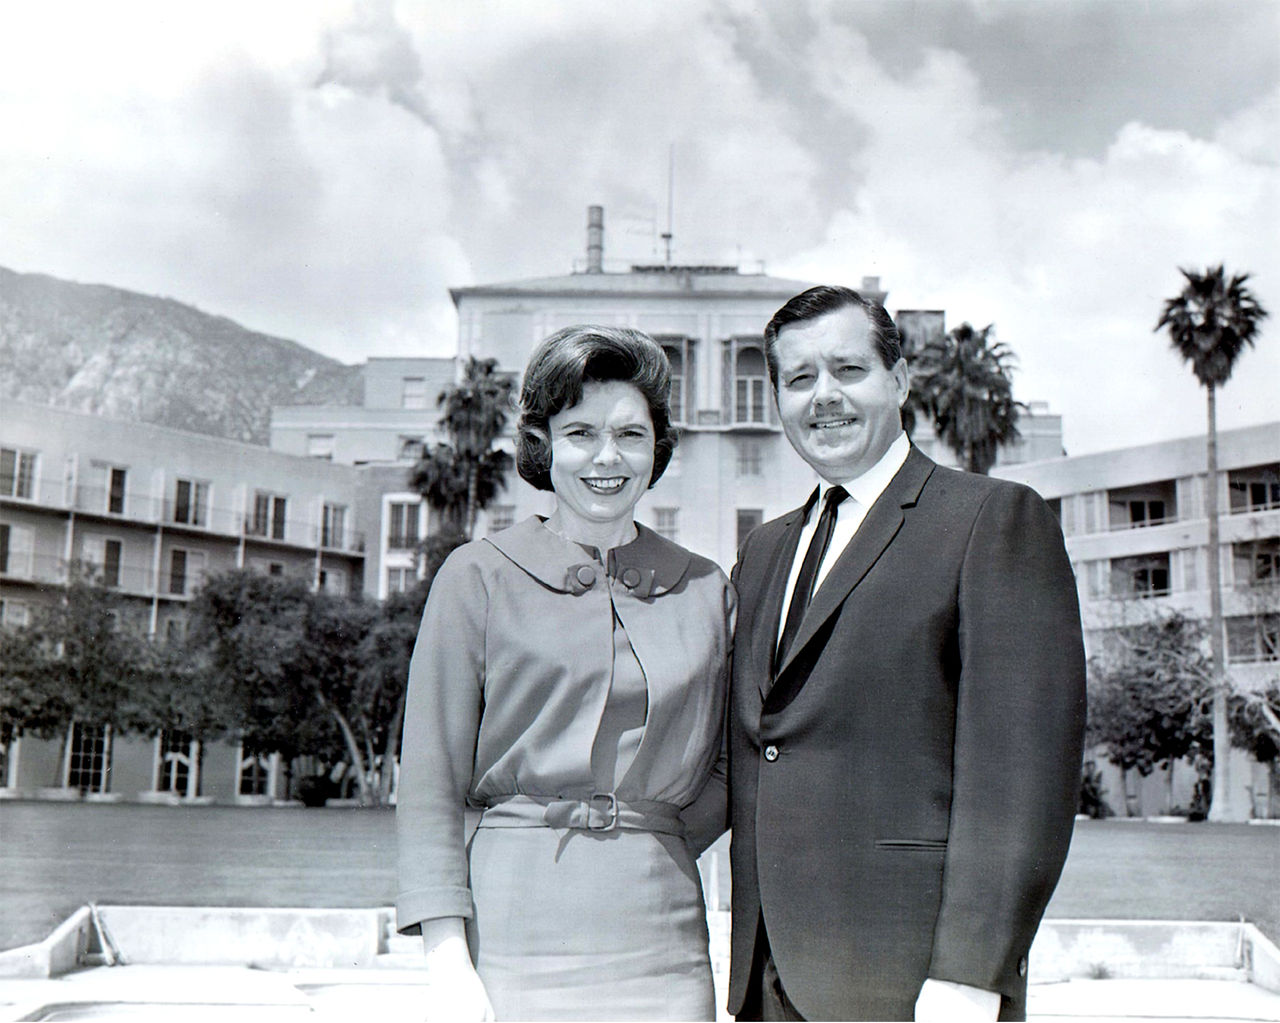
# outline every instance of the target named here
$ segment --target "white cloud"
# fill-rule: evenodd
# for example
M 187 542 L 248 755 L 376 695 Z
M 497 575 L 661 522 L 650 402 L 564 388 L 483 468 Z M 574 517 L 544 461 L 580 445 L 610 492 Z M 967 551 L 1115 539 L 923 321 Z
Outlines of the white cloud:
M 1226 262 L 1232 271 L 1253 270 L 1255 290 L 1280 321 L 1276 131 L 1280 92 L 1225 117 L 1210 138 L 1133 121 L 1089 158 L 1016 148 L 1010 110 L 1024 118 L 1035 94 L 993 100 L 988 66 L 948 48 L 922 50 L 919 60 L 889 67 L 842 4 L 691 0 L 683 3 L 601 4 L 593 0 L 458 4 L 450 0 L 236 3 L 52 3 L 6 12 L 0 30 L 0 129 L 7 139 L 0 191 L 7 201 L 0 264 L 169 295 L 348 359 L 450 349 L 455 335 L 449 286 L 565 272 L 582 253 L 585 206 L 606 205 L 606 259 L 650 259 L 666 219 L 668 152 L 675 146 L 675 258 L 693 261 L 765 260 L 771 274 L 854 283 L 878 273 L 894 307 L 946 308 L 950 321 L 992 322 L 1022 358 L 1017 390 L 1024 400 L 1044 398 L 1063 414 L 1072 451 L 1199 431 L 1201 396 L 1153 327 L 1163 299 L 1179 288 L 1178 266 Z M 1274 321 L 1221 397 L 1224 425 L 1272 417 L 1280 351 Z

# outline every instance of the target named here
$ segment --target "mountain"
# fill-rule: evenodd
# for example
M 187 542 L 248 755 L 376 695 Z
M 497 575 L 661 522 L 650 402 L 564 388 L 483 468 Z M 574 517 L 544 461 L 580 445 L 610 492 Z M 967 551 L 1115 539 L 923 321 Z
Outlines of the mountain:
M 250 331 L 229 319 L 207 314 L 179 302 L 102 285 L 75 283 L 40 274 L 22 274 L 0 267 L 0 399 L 18 399 L 122 419 L 142 421 L 258 444 L 268 443 L 270 411 L 272 405 L 321 404 L 360 404 L 360 367 L 345 365 L 288 340 Z

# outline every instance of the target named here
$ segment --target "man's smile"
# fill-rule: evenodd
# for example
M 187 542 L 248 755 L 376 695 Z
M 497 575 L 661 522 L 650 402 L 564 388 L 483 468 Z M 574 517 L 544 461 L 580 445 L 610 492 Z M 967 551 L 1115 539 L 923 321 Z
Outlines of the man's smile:
M 835 419 L 830 419 L 815 421 L 811 423 L 811 428 L 821 430 L 826 430 L 837 429 L 854 425 L 857 421 L 857 417 L 853 416 L 848 416 Z

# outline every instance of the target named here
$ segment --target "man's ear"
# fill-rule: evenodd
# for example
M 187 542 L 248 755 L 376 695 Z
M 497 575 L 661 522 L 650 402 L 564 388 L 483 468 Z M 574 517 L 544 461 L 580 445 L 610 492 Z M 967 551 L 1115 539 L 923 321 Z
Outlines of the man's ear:
M 897 387 L 897 399 L 900 410 L 905 403 L 910 392 L 910 376 L 907 363 L 904 358 L 900 358 L 891 371 L 895 379 Z

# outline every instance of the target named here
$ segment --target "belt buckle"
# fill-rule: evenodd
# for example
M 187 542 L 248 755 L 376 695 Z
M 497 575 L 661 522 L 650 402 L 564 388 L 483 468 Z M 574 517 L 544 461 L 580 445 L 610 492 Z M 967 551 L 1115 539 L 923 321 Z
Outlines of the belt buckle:
M 613 792 L 606 793 L 593 793 L 587 801 L 587 815 L 586 830 L 597 832 L 606 832 L 614 830 L 617 826 L 618 814 L 618 802 L 616 796 Z M 606 808 L 603 812 L 608 814 L 608 823 L 602 826 L 593 826 L 591 814 L 596 807 L 596 800 L 607 800 Z

